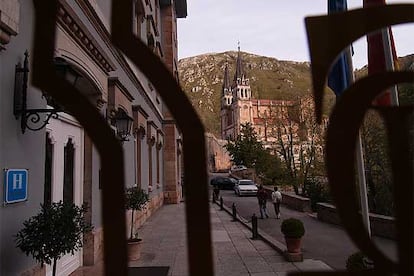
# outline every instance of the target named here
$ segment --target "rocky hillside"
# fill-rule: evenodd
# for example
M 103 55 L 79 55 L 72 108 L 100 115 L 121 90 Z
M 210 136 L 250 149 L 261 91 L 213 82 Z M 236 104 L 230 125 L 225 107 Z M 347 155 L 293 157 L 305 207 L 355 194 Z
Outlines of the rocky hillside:
M 214 54 L 206 54 L 183 59 L 179 61 L 179 67 L 180 81 L 183 88 L 195 106 L 205 124 L 208 131 L 218 134 L 220 126 L 219 116 L 220 110 L 220 99 L 224 73 L 225 64 L 228 63 L 231 81 L 234 75 L 237 52 L 233 51 Z M 306 93 L 310 93 L 310 84 L 309 63 L 305 62 L 300 62 L 282 61 L 272 58 L 241 52 L 245 71 L 250 80 L 253 96 L 254 98 L 265 99 L 294 99 Z
M 213 133 L 218 136 L 220 132 L 220 122 L 219 118 L 220 110 L 220 100 L 225 64 L 229 64 L 230 79 L 233 80 L 236 62 L 237 52 L 232 51 L 221 53 L 205 54 L 183 59 L 179 61 L 179 68 L 180 82 L 184 90 L 192 102 L 206 126 L 206 130 Z M 254 98 L 263 99 L 280 99 L 291 100 L 311 93 L 310 64 L 306 62 L 283 61 L 272 58 L 241 52 L 245 71 L 250 80 L 253 96 Z M 402 68 L 410 68 L 414 71 L 414 55 L 404 57 L 400 63 Z M 328 93 L 329 102 L 333 102 L 334 97 L 333 93 Z M 366 68 L 362 68 L 358 75 L 366 73 Z

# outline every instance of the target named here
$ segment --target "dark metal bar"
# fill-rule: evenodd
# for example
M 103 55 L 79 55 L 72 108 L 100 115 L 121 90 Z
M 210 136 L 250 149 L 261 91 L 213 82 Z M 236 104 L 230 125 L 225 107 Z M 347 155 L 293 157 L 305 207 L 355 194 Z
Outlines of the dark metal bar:
M 258 228 L 257 217 L 254 213 L 251 220 L 252 224 L 252 239 L 258 239 Z
M 235 203 L 233 203 L 232 206 L 232 217 L 233 217 L 232 221 L 237 221 L 237 212 Z

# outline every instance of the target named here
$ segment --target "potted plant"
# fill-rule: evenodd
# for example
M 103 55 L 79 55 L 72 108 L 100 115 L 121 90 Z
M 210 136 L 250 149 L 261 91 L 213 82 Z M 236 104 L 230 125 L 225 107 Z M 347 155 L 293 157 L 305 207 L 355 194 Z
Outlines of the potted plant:
M 346 267 L 347 271 L 352 272 L 360 272 L 374 268 L 372 261 L 367 258 L 362 252 L 358 252 L 351 254 L 347 259 L 346 263 Z
M 301 220 L 294 218 L 290 218 L 283 220 L 283 221 L 281 225 L 281 230 L 285 237 L 285 239 L 287 247 L 287 252 L 290 253 L 301 253 L 301 239 L 305 232 L 304 226 Z
M 143 208 L 149 200 L 148 194 L 142 189 L 136 186 L 126 189 L 125 200 L 126 209 L 131 210 L 131 214 L 130 233 L 128 240 L 128 252 L 129 260 L 137 260 L 140 256 L 140 252 L 139 248 L 141 240 L 135 232 L 134 234 L 134 215 L 135 211 L 139 211 L 143 209 Z
M 23 222 L 24 227 L 15 235 L 17 247 L 21 249 L 26 255 L 30 255 L 43 266 L 43 264 L 53 265 L 53 276 L 56 276 L 56 265 L 58 260 L 64 255 L 69 253 L 74 254 L 74 252 L 82 247 L 82 238 L 84 233 L 91 230 L 92 226 L 86 223 L 84 216 L 87 210 L 86 205 L 79 207 L 71 203 L 65 203 L 61 201 L 45 205 L 41 205 L 40 213 Z

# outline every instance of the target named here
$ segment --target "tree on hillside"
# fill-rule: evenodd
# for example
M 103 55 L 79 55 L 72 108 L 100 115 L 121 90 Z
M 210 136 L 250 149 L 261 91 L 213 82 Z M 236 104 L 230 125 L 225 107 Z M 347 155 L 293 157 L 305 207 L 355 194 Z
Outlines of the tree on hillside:
M 383 215 L 394 215 L 394 206 L 392 180 L 392 175 L 391 171 L 385 127 L 381 118 L 376 112 L 371 111 L 366 114 L 361 132 L 364 148 L 366 178 L 368 189 L 369 206 L 371 211 Z
M 303 184 L 310 174 L 315 175 L 323 174 L 323 137 L 326 124 L 318 125 L 313 114 L 313 100 L 311 97 L 303 98 L 288 106 L 272 110 L 269 113 L 272 120 L 268 120 L 272 131 L 270 135 L 276 138 L 273 148 L 282 159 L 288 177 L 288 181 L 292 184 L 294 189 L 297 194 L 299 193 L 299 187 L 303 187 Z
M 273 155 L 269 149 L 263 149 L 259 153 L 256 166 L 256 172 L 258 176 L 262 179 L 263 183 L 268 184 L 275 185 L 280 180 L 282 176 L 281 163 L 279 158 L 277 155 Z
M 258 141 L 256 133 L 250 123 L 241 124 L 241 130 L 235 141 L 228 140 L 228 143 L 224 146 L 229 153 L 233 162 L 237 165 L 243 165 L 255 169 L 257 175 L 267 182 L 274 183 L 280 174 L 280 162 L 278 158 L 272 155 L 268 150 L 264 149 L 262 142 Z
M 229 153 L 231 157 L 233 162 L 237 165 L 244 165 L 248 167 L 254 167 L 257 162 L 259 152 L 263 150 L 263 146 L 261 142 L 257 140 L 257 136 L 250 122 L 245 124 L 241 124 L 240 134 L 236 137 L 235 141 L 230 141 L 224 146 Z

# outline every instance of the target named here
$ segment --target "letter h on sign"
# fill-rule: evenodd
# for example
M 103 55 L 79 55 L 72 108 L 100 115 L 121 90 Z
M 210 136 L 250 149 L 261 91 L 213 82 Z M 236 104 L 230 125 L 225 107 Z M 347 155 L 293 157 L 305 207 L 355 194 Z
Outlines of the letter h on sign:
M 9 169 L 5 171 L 5 202 L 6 204 L 19 202 L 27 200 L 27 194 L 28 174 L 28 170 L 24 169 Z

